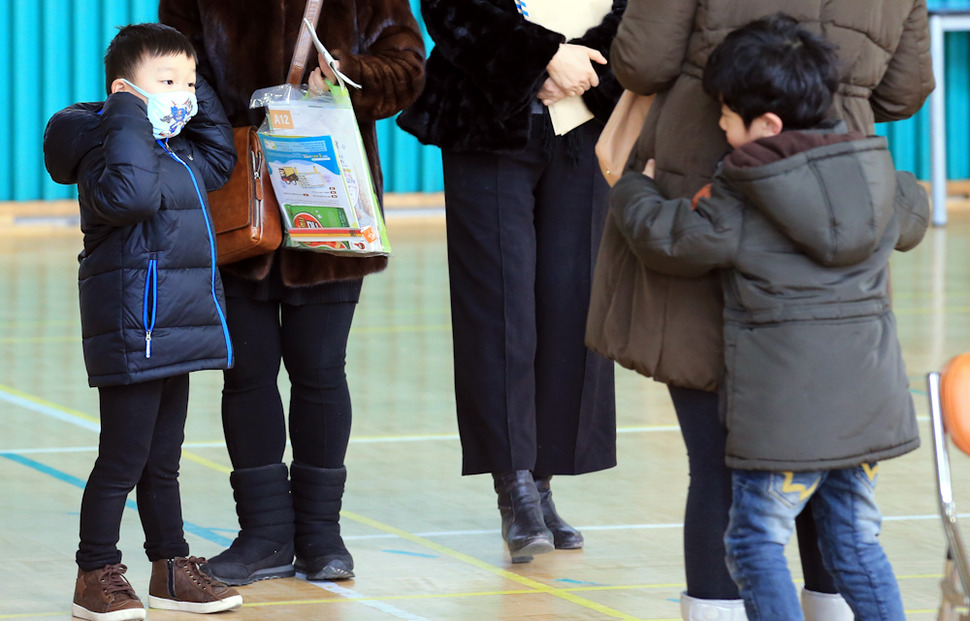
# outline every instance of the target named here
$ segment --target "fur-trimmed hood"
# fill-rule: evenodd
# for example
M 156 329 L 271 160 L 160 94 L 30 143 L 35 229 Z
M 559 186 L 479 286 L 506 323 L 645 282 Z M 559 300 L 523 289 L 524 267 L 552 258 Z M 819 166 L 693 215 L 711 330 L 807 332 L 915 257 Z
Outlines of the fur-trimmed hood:
M 789 131 L 743 145 L 725 158 L 721 173 L 738 190 L 803 253 L 825 266 L 844 266 L 856 264 L 868 259 L 877 247 L 894 213 L 895 185 L 884 181 L 892 177 L 893 163 L 883 137 L 866 137 L 856 132 L 848 133 L 842 121 L 831 131 Z M 846 183 L 860 177 L 869 183 Z

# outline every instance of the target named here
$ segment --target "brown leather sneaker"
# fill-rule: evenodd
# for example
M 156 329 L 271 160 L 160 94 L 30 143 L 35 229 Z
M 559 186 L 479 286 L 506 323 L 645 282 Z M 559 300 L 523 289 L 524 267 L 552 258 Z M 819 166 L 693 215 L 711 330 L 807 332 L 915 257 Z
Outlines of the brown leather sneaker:
M 107 565 L 103 568 L 89 571 L 78 571 L 71 614 L 75 617 L 92 621 L 124 621 L 145 619 L 146 611 L 131 585 L 123 575 L 127 569 L 124 564 Z
M 206 562 L 204 558 L 190 557 L 177 557 L 173 559 L 164 559 L 153 562 L 148 603 L 150 608 L 173 610 L 200 613 L 212 613 L 233 609 L 242 605 L 242 598 L 235 589 L 211 577 L 200 569 Z

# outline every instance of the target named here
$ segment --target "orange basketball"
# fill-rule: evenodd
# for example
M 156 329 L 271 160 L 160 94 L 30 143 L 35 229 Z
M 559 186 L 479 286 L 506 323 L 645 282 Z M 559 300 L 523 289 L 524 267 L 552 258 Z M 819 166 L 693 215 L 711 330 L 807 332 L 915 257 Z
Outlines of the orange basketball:
M 965 453 L 970 454 L 970 352 L 959 354 L 951 359 L 941 374 L 941 402 L 945 426 L 954 444 Z

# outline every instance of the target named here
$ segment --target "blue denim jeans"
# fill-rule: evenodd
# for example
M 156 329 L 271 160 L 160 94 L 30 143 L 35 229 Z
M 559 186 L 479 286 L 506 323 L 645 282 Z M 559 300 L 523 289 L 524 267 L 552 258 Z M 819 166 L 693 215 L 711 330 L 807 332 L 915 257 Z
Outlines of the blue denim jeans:
M 793 532 L 795 517 L 814 495 L 811 507 L 816 523 L 823 562 L 834 578 L 838 589 L 854 612 L 857 621 L 901 621 L 905 619 L 899 589 L 890 564 L 878 541 L 881 516 L 873 498 L 878 469 L 877 464 L 865 464 L 848 469 L 791 473 L 786 472 L 735 470 L 733 474 L 733 503 L 725 539 L 728 567 L 739 588 L 749 621 L 802 621 L 803 617 L 797 593 L 787 566 L 784 549 Z

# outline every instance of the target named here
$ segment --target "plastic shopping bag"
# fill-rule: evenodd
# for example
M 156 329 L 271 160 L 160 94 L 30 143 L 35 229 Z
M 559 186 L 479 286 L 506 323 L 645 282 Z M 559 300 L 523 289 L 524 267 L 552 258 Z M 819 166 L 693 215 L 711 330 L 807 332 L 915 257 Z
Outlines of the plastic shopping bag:
M 273 187 L 280 207 L 285 234 L 282 246 L 353 256 L 389 255 L 391 250 L 365 150 L 346 85 L 342 81 L 329 87 L 329 92 L 311 96 L 306 90 L 288 84 L 255 91 L 250 107 L 265 107 L 267 114 L 259 132 Z

